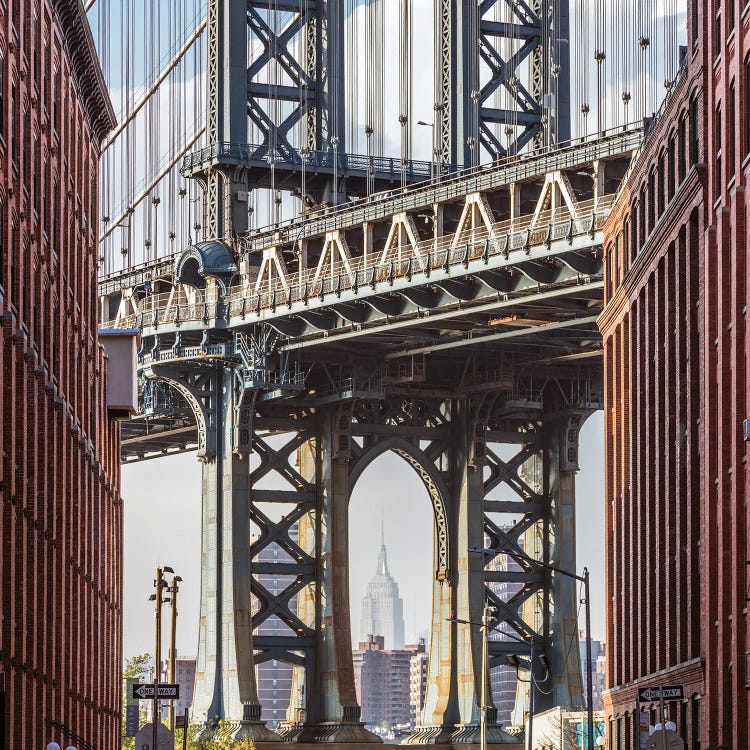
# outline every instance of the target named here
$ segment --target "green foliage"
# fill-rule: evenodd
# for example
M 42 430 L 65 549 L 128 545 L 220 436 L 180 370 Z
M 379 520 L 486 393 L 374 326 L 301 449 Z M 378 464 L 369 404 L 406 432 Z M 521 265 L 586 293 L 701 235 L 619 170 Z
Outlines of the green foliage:
M 190 725 L 187 730 L 187 750 L 256 750 L 253 742 L 249 740 L 233 740 L 231 735 L 236 726 L 230 722 L 221 720 L 214 733 L 214 738 L 209 741 L 200 741 L 195 738 L 201 726 L 194 724 Z M 127 660 L 123 672 L 123 697 L 122 750 L 135 750 L 135 740 L 131 737 L 125 737 L 125 706 L 127 701 L 126 686 L 128 678 L 147 679 L 152 663 L 152 657 L 148 653 L 135 656 Z M 183 746 L 183 730 L 178 728 L 175 732 L 175 748 L 181 750 Z M 145 703 L 141 702 L 139 723 L 142 727 L 146 720 Z
M 132 737 L 125 737 L 126 712 L 125 708 L 128 697 L 126 693 L 127 687 L 127 679 L 132 678 L 140 679 L 147 676 L 152 662 L 151 654 L 145 653 L 130 658 L 126 661 L 123 672 L 123 690 L 122 713 L 122 750 L 135 750 L 135 739 Z M 139 709 L 139 726 L 145 723 L 146 714 L 145 709 L 142 704 Z
M 233 728 L 237 727 L 230 722 L 222 720 L 219 724 L 214 733 L 214 738 L 209 741 L 199 741 L 194 738 L 201 727 L 194 724 L 189 727 L 188 731 L 187 750 L 255 750 L 255 746 L 253 742 L 249 740 L 233 740 L 231 736 Z M 177 730 L 176 735 L 176 748 L 182 748 L 182 730 Z
M 123 677 L 126 681 L 129 678 L 140 678 L 147 675 L 151 666 L 152 658 L 150 654 L 146 653 L 134 656 L 127 660 L 123 672 Z

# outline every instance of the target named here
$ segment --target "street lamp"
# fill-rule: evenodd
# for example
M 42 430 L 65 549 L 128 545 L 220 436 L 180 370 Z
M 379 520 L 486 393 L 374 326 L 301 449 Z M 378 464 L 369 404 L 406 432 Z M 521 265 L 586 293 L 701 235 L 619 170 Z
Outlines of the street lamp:
M 556 566 L 530 557 L 515 550 L 513 556 L 576 580 L 584 584 L 586 631 L 587 690 L 587 711 L 588 739 L 587 744 L 588 750 L 595 750 L 593 731 L 593 720 L 592 649 L 590 617 L 590 585 L 588 568 L 584 567 L 582 575 L 570 572 Z M 489 549 L 475 549 L 470 548 L 468 552 L 479 554 L 497 554 L 497 550 Z
M 161 665 L 161 627 L 162 605 L 164 601 L 162 593 L 163 589 L 168 587 L 168 583 L 164 578 L 165 573 L 175 573 L 171 567 L 157 567 L 156 578 L 153 585 L 156 589 L 156 593 L 149 596 L 149 601 L 155 601 L 155 662 L 153 689 L 152 748 L 157 748 L 158 726 L 161 722 L 159 711 L 158 689 Z
M 434 184 L 436 171 L 435 164 L 435 160 L 437 153 L 435 142 L 435 123 L 419 120 L 416 125 L 423 126 L 432 128 L 431 142 L 432 140 L 431 149 L 432 153 L 430 166 L 431 170 L 430 179 Z
M 167 586 L 167 590 L 170 595 L 167 600 L 171 606 L 170 650 L 169 655 L 169 682 L 174 685 L 176 681 L 176 626 L 178 610 L 177 609 L 177 600 L 179 589 L 178 584 L 183 581 L 180 576 L 174 574 L 171 586 Z M 171 730 L 175 731 L 175 713 L 174 700 L 171 700 L 169 710 L 169 725 Z
M 338 151 L 339 139 L 337 136 L 333 136 L 330 141 L 333 149 L 334 160 L 333 171 L 333 203 L 335 207 L 338 202 Z

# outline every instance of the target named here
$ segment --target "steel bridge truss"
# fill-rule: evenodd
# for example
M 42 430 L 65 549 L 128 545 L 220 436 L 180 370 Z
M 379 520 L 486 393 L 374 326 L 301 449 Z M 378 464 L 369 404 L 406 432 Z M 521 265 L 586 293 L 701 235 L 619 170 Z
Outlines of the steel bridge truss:
M 258 741 L 329 742 L 375 742 L 360 722 L 351 657 L 348 568 L 349 500 L 359 478 L 374 459 L 390 450 L 414 468 L 424 485 L 433 511 L 434 560 L 432 629 L 426 698 L 421 723 L 409 744 L 478 742 L 481 644 L 479 632 L 453 619 L 478 621 L 486 599 L 499 609 L 498 624 L 516 640 L 492 642 L 493 664 L 510 652 L 527 657 L 533 647 L 549 657 L 555 677 L 548 695 L 537 697 L 540 704 L 574 705 L 581 693 L 580 670 L 570 668 L 567 650 L 577 626 L 567 582 L 549 574 L 532 559 L 574 567 L 574 475 L 577 468 L 577 436 L 581 420 L 599 405 L 597 386 L 584 371 L 572 371 L 561 379 L 520 372 L 509 358 L 502 373 L 450 398 L 409 395 L 407 389 L 344 367 L 338 375 L 322 362 L 307 377 L 329 382 L 332 388 L 263 401 L 257 388 L 247 388 L 241 359 L 225 350 L 213 349 L 174 361 L 145 365 L 142 373 L 163 389 L 174 389 L 193 411 L 199 434 L 199 457 L 203 463 L 202 594 L 194 714 L 204 722 L 203 738 L 211 736 L 218 718 L 230 719 L 235 737 Z M 261 721 L 254 666 L 272 658 L 294 665 L 292 696 L 287 722 L 274 734 Z M 484 567 L 497 554 L 516 559 L 521 572 L 490 573 Z M 511 738 L 494 723 L 496 711 L 490 710 L 490 742 L 505 742 Z M 261 574 L 283 584 L 276 594 L 258 580 Z M 271 635 L 252 633 L 273 618 L 278 624 Z M 496 583 L 521 584 L 518 590 L 497 590 Z M 541 596 L 543 617 L 532 614 Z M 506 457 L 508 445 L 519 447 Z
M 545 0 L 476 0 L 466 3 L 453 0 L 440 0 L 436 5 L 435 29 L 437 54 L 435 65 L 435 107 L 438 126 L 437 147 L 439 160 L 445 163 L 478 163 L 480 145 L 493 158 L 507 154 L 517 154 L 532 141 L 543 146 L 543 131 L 546 126 L 550 134 L 549 142 L 566 142 L 571 136 L 569 104 L 570 74 L 568 44 L 569 12 L 567 0 L 555 4 L 555 13 Z M 508 93 L 511 107 L 501 107 L 494 101 L 501 90 Z

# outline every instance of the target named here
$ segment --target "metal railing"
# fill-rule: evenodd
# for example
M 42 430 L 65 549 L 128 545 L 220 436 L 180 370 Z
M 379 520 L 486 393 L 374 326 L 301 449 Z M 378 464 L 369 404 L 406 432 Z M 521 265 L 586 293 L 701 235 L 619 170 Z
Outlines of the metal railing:
M 645 133 L 641 123 L 628 125 L 598 134 L 537 150 L 518 156 L 505 157 L 493 163 L 459 170 L 449 178 L 441 176 L 436 180 L 413 184 L 409 188 L 378 192 L 366 199 L 307 212 L 302 216 L 255 230 L 240 239 L 241 250 L 245 252 L 258 251 L 365 222 L 378 220 L 393 214 L 456 198 L 467 193 L 491 189 L 554 169 L 568 169 L 582 163 L 626 153 L 641 147 Z M 108 294 L 168 272 L 180 253 L 175 253 L 122 271 L 110 273 L 100 278 L 100 294 Z
M 357 172 L 364 174 L 370 173 L 375 178 L 386 178 L 394 180 L 402 175 L 408 178 L 427 179 L 431 177 L 435 168 L 434 163 L 423 161 L 329 151 L 304 150 L 271 148 L 267 145 L 245 144 L 226 142 L 218 142 L 184 156 L 181 173 L 186 174 L 215 160 L 229 160 L 233 162 L 260 165 L 267 167 L 288 167 L 309 169 L 313 171 L 333 171 L 334 167 L 342 174 Z M 441 164 L 439 168 L 439 174 L 447 175 L 457 171 L 458 166 Z
M 379 284 L 387 283 L 390 287 L 398 280 L 411 281 L 415 276 L 427 281 L 433 272 L 442 270 L 449 274 L 456 268 L 468 269 L 470 263 L 482 259 L 488 264 L 491 259 L 501 255 L 507 260 L 511 253 L 523 251 L 521 262 L 533 247 L 548 246 L 563 239 L 572 243 L 575 238 L 587 235 L 593 239 L 608 217 L 613 197 L 605 195 L 594 208 L 593 200 L 578 205 L 578 218 L 570 218 L 565 209 L 540 214 L 535 221 L 530 215 L 518 220 L 495 223 L 490 230 L 483 228 L 468 231 L 457 240 L 454 235 L 420 242 L 415 251 L 411 246 L 403 246 L 404 257 L 382 257 L 354 258 L 344 262 L 338 261 L 327 266 L 324 273 L 319 268 L 310 268 L 256 289 L 242 285 L 231 286 L 225 297 L 217 302 L 188 302 L 183 292 L 158 295 L 150 299 L 150 309 L 138 315 L 132 315 L 119 321 L 120 326 L 148 328 L 165 324 L 177 326 L 184 322 L 224 320 L 227 324 L 233 317 L 242 319 L 267 312 L 274 314 L 279 310 L 291 310 L 296 303 L 306 306 L 312 300 L 325 300 L 330 294 L 338 298 L 345 292 L 357 293 L 359 289 L 369 288 L 375 290 Z M 113 327 L 113 323 L 104 323 L 101 327 Z
M 367 198 L 335 206 L 325 207 L 306 212 L 304 216 L 295 218 L 253 231 L 240 238 L 240 245 L 245 252 L 257 251 L 370 221 L 376 221 L 393 214 L 418 209 L 436 203 L 442 203 L 475 192 L 485 192 L 548 172 L 567 169 L 599 159 L 621 155 L 639 149 L 643 142 L 643 123 L 613 129 L 604 133 L 533 151 L 523 155 L 503 157 L 491 163 L 460 170 L 448 177 L 373 194 Z

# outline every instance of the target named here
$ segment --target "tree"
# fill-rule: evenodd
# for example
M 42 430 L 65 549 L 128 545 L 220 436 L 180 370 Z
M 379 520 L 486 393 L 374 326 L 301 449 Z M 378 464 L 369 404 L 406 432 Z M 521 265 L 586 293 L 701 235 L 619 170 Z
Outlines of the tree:
M 127 680 L 132 678 L 139 679 L 147 677 L 153 660 L 150 654 L 144 653 L 127 659 L 125 665 L 123 672 L 122 731 L 122 750 L 134 750 L 135 745 L 134 738 L 125 736 L 125 730 L 126 714 L 125 707 L 128 699 L 127 692 Z M 145 722 L 145 708 L 141 705 L 139 708 L 139 726 Z

